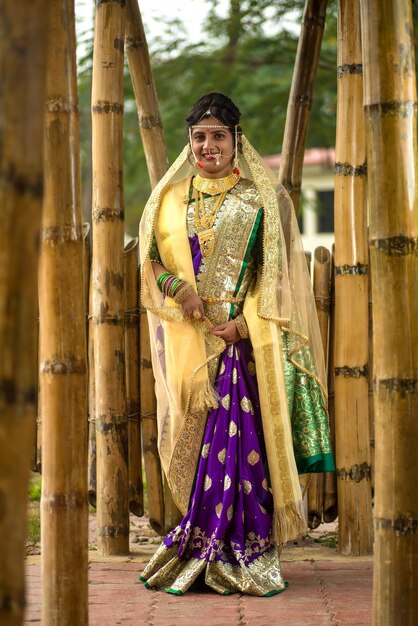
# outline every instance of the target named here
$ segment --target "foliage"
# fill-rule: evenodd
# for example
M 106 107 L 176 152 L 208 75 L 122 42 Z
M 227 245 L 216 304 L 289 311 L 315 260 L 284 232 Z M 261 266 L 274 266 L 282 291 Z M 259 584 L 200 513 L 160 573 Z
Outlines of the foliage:
M 230 12 L 226 18 L 219 15 L 216 0 L 207 0 L 209 12 L 203 27 L 201 42 L 192 45 L 185 40 L 181 25 L 176 21 L 161 20 L 161 36 L 150 42 L 151 56 L 170 163 L 174 159 L 186 141 L 184 119 L 189 108 L 198 97 L 207 91 L 221 91 L 229 95 L 241 109 L 243 130 L 260 152 L 265 155 L 280 152 L 298 39 L 298 28 L 294 26 L 301 23 L 304 0 L 282 0 L 274 5 L 266 0 L 230 0 Z M 336 89 L 336 0 L 330 0 L 307 141 L 308 146 L 330 147 L 335 143 Z M 127 67 L 125 77 L 124 150 L 124 175 L 126 230 L 132 236 L 136 235 L 139 217 L 150 191 L 150 187 L 138 128 L 136 107 Z M 83 188 L 83 205 L 86 219 L 89 214 L 91 199 L 90 93 L 91 87 L 92 44 L 85 40 L 86 53 L 79 63 L 79 96 L 80 104 Z
M 29 500 L 32 502 L 39 502 L 41 498 L 41 494 L 42 482 L 40 474 L 33 473 L 30 481 L 29 488 Z

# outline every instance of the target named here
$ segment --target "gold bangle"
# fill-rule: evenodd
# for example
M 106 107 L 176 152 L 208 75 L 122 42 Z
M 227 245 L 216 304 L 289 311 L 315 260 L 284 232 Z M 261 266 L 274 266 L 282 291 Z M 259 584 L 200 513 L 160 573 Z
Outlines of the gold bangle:
M 180 286 L 176 292 L 173 297 L 174 301 L 178 304 L 180 304 L 186 300 L 188 296 L 195 292 L 194 291 L 193 287 L 188 283 L 184 281 L 182 285 Z
M 249 337 L 248 327 L 245 318 L 242 314 L 241 314 L 234 318 L 234 319 L 238 332 L 241 338 L 244 339 Z

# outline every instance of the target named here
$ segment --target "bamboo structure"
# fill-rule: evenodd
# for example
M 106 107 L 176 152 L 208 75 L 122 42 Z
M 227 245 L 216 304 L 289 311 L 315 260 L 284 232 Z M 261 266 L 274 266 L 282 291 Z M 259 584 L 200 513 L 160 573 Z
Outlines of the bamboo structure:
M 42 133 L 45 86 L 47 15 L 44 2 L 37 0 L 21 3 L 4 0 L 1 9 L 0 32 L 0 64 L 2 87 L 0 91 L 0 200 L 1 204 L 0 219 L 0 481 L 1 503 L 0 528 L 0 623 L 15 626 L 22 624 L 25 596 L 24 569 L 29 471 L 33 442 L 33 425 L 36 416 L 37 380 L 37 281 L 38 247 L 42 205 L 43 185 Z
M 168 160 L 157 96 L 143 24 L 137 0 L 128 0 L 127 6 L 126 47 L 131 77 L 138 109 L 139 127 L 145 154 L 150 181 L 153 189 L 168 169 Z M 156 446 L 158 436 L 155 415 L 156 400 L 151 398 L 152 390 L 141 395 L 142 432 L 143 438 L 144 462 L 148 488 L 149 514 L 154 529 L 161 534 L 165 534 L 174 526 L 181 516 L 172 499 L 167 483 L 162 484 L 162 472 Z M 141 316 L 141 367 L 150 367 L 149 341 L 142 336 L 147 332 L 146 319 Z M 144 381 L 154 389 L 152 371 L 144 371 L 143 375 Z M 164 493 L 164 501 L 160 494 Z
M 368 249 L 366 219 L 366 153 L 362 91 L 363 87 L 361 57 L 360 18 L 359 0 L 339 0 L 338 36 L 337 132 L 336 141 L 335 188 L 335 364 L 335 407 L 337 480 L 339 511 L 339 549 L 342 554 L 360 555 L 372 552 L 373 535 L 372 521 L 370 448 L 368 406 Z
M 301 190 L 302 171 L 307 131 L 312 103 L 312 98 L 324 28 L 327 0 L 306 0 L 300 34 L 291 89 L 288 104 L 279 173 L 279 180 L 286 188 L 293 202 L 295 212 L 298 212 Z
M 328 352 L 328 369 L 327 373 L 328 393 L 328 405 L 329 423 L 332 446 L 335 455 L 335 408 L 334 382 L 335 378 L 334 369 L 335 326 L 335 243 L 332 248 L 330 266 L 329 312 Z M 323 518 L 324 523 L 334 522 L 338 515 L 338 503 L 337 494 L 336 473 L 325 472 L 324 487 Z
M 327 362 L 328 342 L 329 304 L 330 272 L 330 253 L 328 249 L 322 246 L 315 249 L 314 256 L 313 288 L 324 354 L 325 363 Z M 324 474 L 315 474 L 312 477 L 308 493 L 308 523 L 309 527 L 314 529 L 318 527 L 322 521 L 323 515 L 324 487 Z
M 138 109 L 139 126 L 151 185 L 153 189 L 168 169 L 168 161 L 157 95 L 149 56 L 148 47 L 138 3 L 138 0 L 127 0 L 126 44 L 126 48 L 131 78 Z
M 374 510 L 375 552 L 373 626 L 412 626 L 418 623 L 418 460 L 416 452 L 418 437 L 418 280 L 417 117 L 417 107 L 412 10 L 411 1 L 369 0 L 361 3 L 362 20 L 364 77 L 364 104 L 366 124 L 370 223 L 369 236 L 372 277 L 375 429 L 376 437 L 375 462 L 375 506 Z
M 129 549 L 128 473 L 128 435 L 125 388 L 124 355 L 124 213 L 122 163 L 123 74 L 125 23 L 125 2 L 96 0 L 92 90 L 93 184 L 92 222 L 93 226 L 92 292 L 92 311 L 95 369 L 95 408 L 97 467 L 97 545 L 99 553 L 107 555 L 128 553 Z
M 139 356 L 139 322 L 138 305 L 139 301 L 138 262 L 138 237 L 129 242 L 125 248 L 124 257 L 125 303 L 125 360 L 126 382 L 126 396 L 128 417 L 129 487 L 129 509 L 135 515 L 140 516 L 144 515 L 142 467 L 139 376 L 139 369 L 140 365 Z
M 95 508 L 97 504 L 96 455 L 96 426 L 95 417 L 96 413 L 95 404 L 95 372 L 94 349 L 93 324 L 92 316 L 89 312 L 88 319 L 88 370 L 89 374 L 88 379 L 88 500 L 90 505 Z M 92 299 L 93 290 L 92 283 L 92 274 L 89 270 L 89 311 L 93 310 Z
M 86 419 L 87 405 L 86 331 L 85 316 L 84 249 L 81 204 L 78 103 L 77 90 L 74 0 L 51 4 L 49 26 L 45 139 L 45 192 L 42 229 L 39 281 L 40 333 L 40 400 L 42 420 L 42 460 L 43 472 L 41 506 L 41 527 L 42 625 L 88 625 L 88 536 Z

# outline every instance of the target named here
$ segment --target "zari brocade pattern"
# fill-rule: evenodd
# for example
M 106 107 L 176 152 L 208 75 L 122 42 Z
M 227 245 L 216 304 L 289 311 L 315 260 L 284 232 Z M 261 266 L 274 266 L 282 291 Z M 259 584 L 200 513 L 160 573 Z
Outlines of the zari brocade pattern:
M 272 540 L 273 501 L 265 463 L 265 452 L 251 343 L 247 338 L 229 347 L 224 352 L 216 384 L 220 399 L 219 407 L 209 412 L 199 458 L 195 484 L 189 510 L 179 525 L 168 534 L 143 573 L 142 579 L 151 587 L 156 587 L 177 594 L 185 592 L 203 570 L 206 584 L 221 594 L 237 592 L 260 596 L 278 593 L 285 588 L 280 568 L 279 553 Z

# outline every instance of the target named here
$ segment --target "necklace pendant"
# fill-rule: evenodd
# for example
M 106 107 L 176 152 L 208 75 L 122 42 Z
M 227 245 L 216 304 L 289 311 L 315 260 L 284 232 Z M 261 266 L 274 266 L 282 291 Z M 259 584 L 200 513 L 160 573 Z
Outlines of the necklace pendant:
M 214 247 L 215 239 L 214 230 L 211 228 L 201 231 L 197 234 L 200 248 L 202 253 L 202 256 L 205 257 L 211 256 Z

